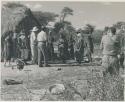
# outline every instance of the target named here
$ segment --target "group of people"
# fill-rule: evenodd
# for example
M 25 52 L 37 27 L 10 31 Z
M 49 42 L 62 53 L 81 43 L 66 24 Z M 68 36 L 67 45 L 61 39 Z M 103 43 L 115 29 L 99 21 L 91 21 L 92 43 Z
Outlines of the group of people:
M 60 36 L 57 42 L 58 48 L 58 56 L 63 63 L 66 63 L 66 60 L 69 59 L 74 59 L 74 57 L 79 64 L 80 64 L 84 57 L 86 51 L 86 56 L 87 56 L 89 61 L 92 62 L 92 58 L 91 54 L 93 53 L 93 48 L 92 50 L 93 44 L 92 38 L 90 34 L 84 34 L 87 36 L 83 36 L 82 31 L 77 31 L 77 36 L 75 40 L 71 35 L 69 40 L 67 40 L 64 28 L 61 28 L 59 34 Z M 48 32 L 46 27 L 43 27 L 41 31 L 38 34 L 38 30 L 39 31 L 37 27 L 34 27 L 30 36 L 30 45 L 31 49 L 32 59 L 33 64 L 38 64 L 40 68 L 42 66 L 41 61 L 42 63 L 42 57 L 44 61 L 44 66 L 49 66 L 48 63 L 48 62 L 49 57 L 52 61 L 54 57 L 54 44 L 53 46 L 54 39 L 51 34 L 51 31 Z
M 25 57 L 27 56 L 24 56 L 20 53 L 23 53 L 23 49 L 26 49 L 28 46 L 27 39 L 29 38 L 26 37 L 24 32 L 22 30 L 19 35 L 15 32 L 14 33 L 11 31 L 7 34 L 9 35 L 5 38 L 4 43 L 4 49 L 3 50 L 4 54 L 3 52 L 4 60 L 4 65 L 6 65 L 7 60 L 9 62 L 9 66 L 11 61 L 13 58 L 13 61 L 18 58 Z M 27 53 L 26 55 L 28 56 Z
M 103 73 L 104 77 L 109 71 L 109 73 L 114 75 L 119 74 L 119 69 L 120 67 L 124 68 L 125 64 L 125 59 L 124 61 L 125 55 L 125 28 L 123 27 L 120 28 L 122 29 L 117 29 L 114 27 L 107 27 L 104 32 L 104 34 L 101 41 L 100 47 L 102 50 L 103 55 L 102 60 L 102 64 L 104 71 L 103 69 Z
M 30 36 L 30 43 L 32 58 L 32 63 L 34 64 L 38 64 L 40 68 L 41 67 L 43 66 L 42 61 L 43 59 L 44 61 L 44 65 L 45 67 L 49 66 L 48 63 L 47 59 L 48 61 L 48 54 L 47 51 L 48 53 L 47 48 L 48 47 L 47 44 L 48 44 L 52 45 L 51 48 L 52 46 L 53 48 L 52 42 L 49 42 L 48 41 L 48 37 L 46 31 L 47 33 L 47 28 L 45 27 L 44 26 L 40 32 L 39 33 L 39 29 L 36 27 L 34 27 Z M 50 41 L 50 38 L 49 40 Z
M 52 61 L 53 60 L 54 52 L 54 44 L 53 46 L 54 39 L 51 33 L 51 30 L 48 31 L 46 27 L 42 27 L 40 30 L 38 27 L 33 27 L 33 28 L 29 37 L 23 32 L 25 31 L 21 31 L 20 34 L 9 32 L 10 33 L 5 39 L 4 46 L 5 66 L 8 59 L 10 63 L 11 56 L 12 58 L 12 55 L 14 59 L 19 58 L 25 59 L 24 60 L 25 62 L 29 55 L 29 50 L 26 49 L 30 49 L 31 55 L 32 64 L 38 64 L 40 68 L 41 67 L 43 66 L 43 61 L 45 67 L 50 66 L 48 63 L 49 57 Z M 107 27 L 104 32 L 102 38 L 101 42 L 100 47 L 102 50 L 103 55 L 102 60 L 102 65 L 104 69 L 103 73 L 104 75 L 108 72 L 110 72 L 112 74 L 116 74 L 120 71 L 119 70 L 120 65 L 123 69 L 124 68 L 125 60 L 124 61 L 125 55 L 125 27 L 121 27 L 121 29 L 117 29 L 114 27 Z M 92 36 L 91 32 L 86 34 L 81 31 L 77 31 L 76 37 L 70 36 L 69 40 L 67 40 L 65 32 L 63 28 L 59 31 L 60 36 L 58 40 L 58 53 L 60 60 L 62 60 L 63 63 L 66 63 L 66 60 L 69 59 L 75 59 L 80 65 L 85 56 L 88 58 L 88 62 L 92 62 L 92 55 L 94 47 Z M 29 45 L 28 43 L 29 40 Z
M 67 42 L 66 35 L 63 29 L 61 29 L 60 32 L 60 36 L 58 44 L 59 54 L 60 57 L 63 63 L 67 62 L 66 61 L 66 59 L 75 59 L 80 65 L 81 63 L 84 59 L 85 55 L 88 59 L 88 62 L 92 62 L 92 56 L 91 56 L 93 52 L 93 43 L 92 34 L 85 34 L 81 31 L 83 30 L 79 30 L 76 32 L 76 36 L 74 39 L 73 36 L 70 36 L 69 40 Z
M 6 67 L 6 62 L 8 61 L 10 66 L 10 63 L 11 59 L 16 60 L 17 58 L 22 59 L 23 59 L 24 63 L 27 64 L 26 62 L 29 58 L 31 54 L 32 65 L 33 64 L 38 64 L 41 68 L 42 64 L 42 58 L 43 56 L 44 64 L 45 66 L 49 66 L 47 62 L 47 45 L 48 43 L 48 46 L 51 42 L 50 40 L 47 44 L 47 42 L 48 40 L 46 32 L 47 28 L 46 27 L 42 27 L 41 29 L 36 28 L 38 27 L 33 27 L 32 31 L 31 29 L 31 34 L 29 36 L 26 34 L 24 30 L 22 30 L 19 34 L 15 32 L 13 33 L 14 32 L 9 32 L 7 37 L 5 38 L 4 45 L 4 51 L 3 49 L 4 55 L 4 64 Z
M 31 55 L 32 64 L 38 64 L 40 68 L 41 66 L 42 68 L 43 64 L 42 62 L 44 62 L 44 66 L 49 66 L 48 64 L 48 60 L 54 60 L 54 56 L 56 55 L 54 52 L 54 44 L 53 46 L 54 39 L 52 35 L 52 29 L 49 29 L 46 27 L 39 28 L 35 26 L 31 31 L 30 35 L 26 34 L 24 30 L 22 30 L 19 34 L 15 32 L 10 32 L 6 38 L 5 37 L 4 48 L 4 52 L 5 64 L 6 66 L 6 61 L 9 61 L 9 63 L 12 57 L 15 61 L 17 57 L 18 58 L 23 59 L 23 60 L 26 64 L 27 58 L 28 60 Z M 75 38 L 71 35 L 69 39 L 66 38 L 66 34 L 64 28 L 61 28 L 59 34 L 60 36 L 57 42 L 58 47 L 58 51 L 57 56 L 63 63 L 66 63 L 66 60 L 69 59 L 74 59 L 80 64 L 83 59 L 85 55 L 85 53 L 91 63 L 92 61 L 92 59 L 91 54 L 93 53 L 92 48 L 93 44 L 91 35 L 89 34 L 85 34 L 85 37 L 81 30 L 76 32 L 77 34 L 76 38 Z

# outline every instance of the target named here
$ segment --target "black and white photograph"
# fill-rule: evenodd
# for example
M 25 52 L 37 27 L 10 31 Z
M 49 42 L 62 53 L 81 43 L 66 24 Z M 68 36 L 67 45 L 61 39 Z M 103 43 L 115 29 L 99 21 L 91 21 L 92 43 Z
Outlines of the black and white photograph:
M 124 101 L 124 96 L 125 62 L 125 2 L 123 1 L 97 1 L 71 1 L 38 1 L 18 0 L 16 1 L 1 1 L 1 59 L 1 69 L 0 67 L 1 77 L 1 91 L 0 89 L 1 96 L 0 100 L 3 101 Z

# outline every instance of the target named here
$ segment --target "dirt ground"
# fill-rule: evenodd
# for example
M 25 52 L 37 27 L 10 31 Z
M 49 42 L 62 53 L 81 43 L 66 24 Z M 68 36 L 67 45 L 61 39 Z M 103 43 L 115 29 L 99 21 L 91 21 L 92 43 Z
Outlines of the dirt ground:
M 36 65 L 29 65 L 25 66 L 25 68 L 21 71 L 17 70 L 15 66 L 13 70 L 12 69 L 11 67 L 4 67 L 2 62 L 1 66 L 2 84 L 2 91 L 1 89 L 2 96 L 2 100 L 27 100 L 27 98 L 25 94 L 27 93 L 25 89 L 23 87 L 24 84 L 26 88 L 33 89 L 43 89 L 47 88 L 52 85 L 56 83 L 61 83 L 63 81 L 67 81 L 76 80 L 85 79 L 87 77 L 87 73 L 89 73 L 93 68 L 101 70 L 100 66 L 94 65 L 94 63 L 93 62 L 93 66 L 89 64 L 85 63 L 82 63 L 79 67 L 76 63 L 64 64 L 51 64 L 51 67 L 42 67 L 40 68 Z M 23 80 L 23 86 L 22 84 L 18 85 L 4 85 L 3 81 L 6 79 L 12 79 L 19 80 Z M 25 71 L 27 70 L 31 70 L 29 72 Z M 19 96 L 22 95 L 24 96 Z M 22 99 L 17 99 L 20 98 Z M 14 96 L 15 95 L 17 96 Z

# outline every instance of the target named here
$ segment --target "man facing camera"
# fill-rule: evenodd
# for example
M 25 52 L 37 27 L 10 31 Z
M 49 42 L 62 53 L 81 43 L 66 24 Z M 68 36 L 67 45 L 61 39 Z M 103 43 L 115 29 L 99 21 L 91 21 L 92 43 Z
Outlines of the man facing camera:
M 118 56 L 120 53 L 120 48 L 121 50 L 120 44 L 120 40 L 118 36 L 116 34 L 116 29 L 114 27 L 110 27 L 108 30 L 107 35 L 105 35 L 102 37 L 101 46 L 100 46 L 103 51 L 102 65 L 104 69 L 103 73 L 104 77 L 108 72 L 112 75 L 120 74 L 119 73 L 119 63 Z

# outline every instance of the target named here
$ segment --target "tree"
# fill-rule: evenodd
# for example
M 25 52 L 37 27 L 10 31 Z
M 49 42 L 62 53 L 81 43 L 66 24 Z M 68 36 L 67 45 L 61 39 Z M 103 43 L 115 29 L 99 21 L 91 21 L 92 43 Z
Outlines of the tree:
M 93 42 L 96 44 L 100 44 L 101 43 L 101 39 L 103 35 L 103 31 L 101 30 L 96 30 L 94 31 L 93 32 L 93 36 L 94 34 L 93 38 Z
M 66 36 L 68 40 L 69 40 L 71 36 L 74 38 L 76 37 L 75 33 L 76 35 L 75 31 L 76 32 L 74 27 L 72 25 L 68 25 L 66 28 L 67 32 L 67 35 Z
M 56 17 L 58 17 L 58 15 L 54 13 L 48 12 L 34 11 L 33 13 L 36 18 L 39 22 L 40 24 L 44 26 L 48 24 L 48 22 L 53 21 L 55 21 Z
M 66 34 L 66 38 L 69 34 L 69 32 L 72 33 L 70 32 L 75 30 L 74 29 L 72 25 L 71 26 L 71 22 L 67 21 L 65 21 L 65 18 L 69 15 L 73 15 L 73 10 L 68 7 L 64 7 L 59 18 L 60 18 L 60 21 L 55 23 L 54 27 L 54 31 L 56 34 L 58 39 L 59 35 L 59 32 L 61 28 L 63 28 Z
M 64 27 L 63 23 L 60 22 L 56 22 L 54 26 L 54 30 L 57 34 L 60 30 L 60 29 Z
M 64 7 L 61 13 L 60 20 L 60 22 L 63 22 L 68 15 L 73 15 L 73 10 L 68 7 Z
M 112 26 L 119 29 L 120 29 L 122 25 L 125 25 L 125 22 L 120 21 L 118 22 L 117 23 Z
M 92 34 L 95 28 L 96 27 L 90 24 L 86 24 L 85 29 L 88 33 Z
M 54 26 L 54 30 L 57 34 L 60 30 L 60 29 L 65 27 L 72 24 L 70 23 L 72 22 L 65 21 L 63 22 L 56 22 Z

